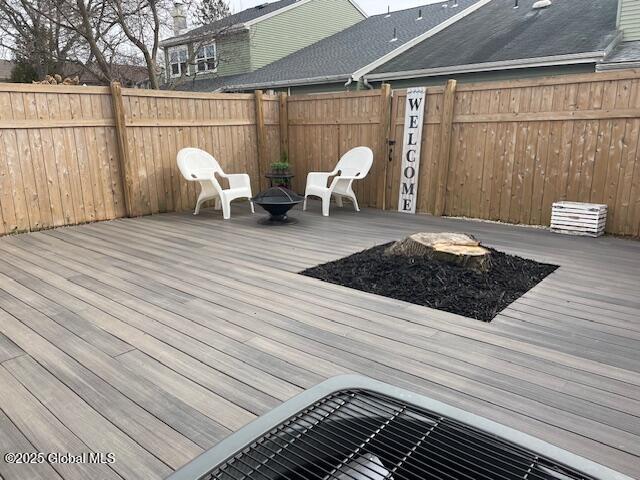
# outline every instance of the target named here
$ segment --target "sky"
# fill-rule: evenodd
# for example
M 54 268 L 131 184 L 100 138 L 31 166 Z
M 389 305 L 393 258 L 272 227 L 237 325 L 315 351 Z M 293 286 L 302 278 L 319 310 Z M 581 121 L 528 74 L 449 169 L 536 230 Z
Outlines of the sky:
M 392 11 L 404 9 L 436 2 L 432 0 L 355 0 L 369 15 L 372 15 L 386 12 L 388 7 L 390 6 Z M 237 12 L 247 8 L 266 3 L 266 0 L 229 0 L 233 12 Z M 435 0 L 439 2 L 443 0 Z

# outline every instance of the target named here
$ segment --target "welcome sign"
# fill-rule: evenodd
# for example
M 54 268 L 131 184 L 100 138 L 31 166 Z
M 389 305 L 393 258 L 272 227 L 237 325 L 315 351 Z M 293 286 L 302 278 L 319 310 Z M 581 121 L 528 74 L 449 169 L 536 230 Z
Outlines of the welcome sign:
M 399 192 L 399 212 L 415 214 L 416 206 L 421 147 L 426 99 L 426 87 L 408 89 L 407 93 L 405 121 L 400 191 Z

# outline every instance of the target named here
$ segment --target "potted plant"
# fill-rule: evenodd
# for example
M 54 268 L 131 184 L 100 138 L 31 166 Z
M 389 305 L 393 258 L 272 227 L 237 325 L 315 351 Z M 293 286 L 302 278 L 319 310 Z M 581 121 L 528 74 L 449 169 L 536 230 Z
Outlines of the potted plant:
M 270 176 L 273 185 L 280 187 L 290 188 L 291 180 L 292 176 L 291 173 L 289 160 L 287 152 L 283 152 L 279 161 L 275 162 L 270 165 L 271 171 L 269 176 Z

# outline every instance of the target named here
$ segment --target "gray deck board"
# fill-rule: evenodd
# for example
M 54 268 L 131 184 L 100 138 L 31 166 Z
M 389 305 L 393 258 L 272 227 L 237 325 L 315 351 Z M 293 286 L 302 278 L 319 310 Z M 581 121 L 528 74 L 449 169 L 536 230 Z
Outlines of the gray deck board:
M 25 354 L 23 350 L 21 349 L 7 337 L 1 334 L 0 335 L 0 363 L 5 361 L 16 357 Z
M 223 223 L 218 212 L 206 211 L 201 215 L 169 214 L 65 228 L 0 239 L 0 365 L 0 374 L 17 392 L 0 396 L 0 432 L 3 448 L 108 451 L 110 440 L 120 463 L 117 468 L 94 466 L 56 468 L 61 478 L 82 478 L 92 467 L 95 475 L 158 479 L 240 426 L 304 389 L 336 374 L 357 372 L 422 393 L 521 430 L 636 477 L 640 472 L 640 242 L 611 238 L 590 239 L 555 235 L 543 230 L 479 222 L 379 212 L 334 209 L 330 218 L 321 217 L 315 204 L 298 225 L 273 230 L 256 225 L 257 218 L 235 208 L 232 220 Z M 417 231 L 469 231 L 489 245 L 510 253 L 561 265 L 560 269 L 496 317 L 490 324 L 301 277 L 296 272 Z M 51 478 L 50 468 L 24 470 L 34 478 Z M 0 476 L 18 479 L 16 468 L 4 466 Z M 66 404 L 75 405 L 76 417 L 63 410 Z
M 61 478 L 53 468 L 48 463 L 30 463 L 24 464 L 6 463 L 0 460 L 0 478 L 47 478 L 53 480 L 60 480 Z M 5 452 L 30 452 L 35 450 L 34 446 L 2 411 L 0 411 L 0 438 L 0 451 Z

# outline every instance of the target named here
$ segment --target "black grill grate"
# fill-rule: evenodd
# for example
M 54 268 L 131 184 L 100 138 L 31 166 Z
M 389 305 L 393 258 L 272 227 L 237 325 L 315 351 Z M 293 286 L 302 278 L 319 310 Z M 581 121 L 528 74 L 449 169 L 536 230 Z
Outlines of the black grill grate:
M 367 391 L 355 390 L 340 392 L 322 399 L 276 428 L 250 446 L 200 479 L 243 480 L 420 480 L 433 479 L 456 480 L 594 480 L 574 470 L 561 466 L 530 451 L 452 419 L 439 416 L 427 410 L 402 403 L 395 399 Z

